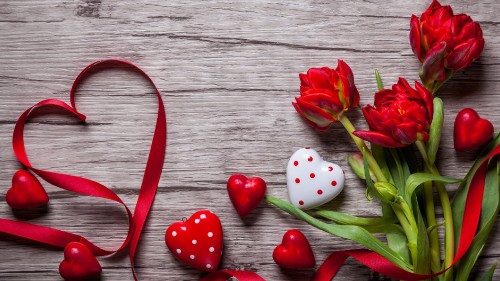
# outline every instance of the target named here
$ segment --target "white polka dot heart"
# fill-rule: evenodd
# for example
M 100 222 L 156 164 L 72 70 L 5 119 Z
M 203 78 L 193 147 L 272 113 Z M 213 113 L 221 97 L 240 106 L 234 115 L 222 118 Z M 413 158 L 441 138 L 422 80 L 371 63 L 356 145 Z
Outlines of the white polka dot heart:
M 317 207 L 330 201 L 338 195 L 343 190 L 345 176 L 341 167 L 336 164 L 329 162 L 323 160 L 315 150 L 308 148 L 302 148 L 295 152 L 290 159 L 287 168 L 287 185 L 290 202 L 300 209 L 308 209 Z
M 217 270 L 221 258 L 223 246 L 223 234 L 221 222 L 217 216 L 212 212 L 208 210 L 201 210 L 194 213 L 189 219 L 184 222 L 177 222 L 171 225 L 167 230 L 165 234 L 165 240 L 167 246 L 174 256 L 183 262 L 197 269 L 209 272 L 213 272 Z

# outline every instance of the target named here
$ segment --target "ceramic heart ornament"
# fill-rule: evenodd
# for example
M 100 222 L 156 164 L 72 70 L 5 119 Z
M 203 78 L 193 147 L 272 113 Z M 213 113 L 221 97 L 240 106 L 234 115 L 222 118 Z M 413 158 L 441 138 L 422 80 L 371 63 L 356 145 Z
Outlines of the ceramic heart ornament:
M 49 197 L 41 184 L 36 177 L 26 170 L 18 170 L 14 175 L 12 179 L 12 186 L 7 192 L 6 196 L 6 200 L 9 206 L 14 209 L 27 209 L 40 207 L 45 205 L 49 202 Z
M 315 150 L 308 148 L 304 148 L 295 152 L 290 159 L 287 168 L 287 185 L 290 202 L 300 209 L 309 209 L 319 206 L 328 202 L 337 196 L 343 190 L 345 176 L 341 167 L 336 164 L 329 162 L 323 160 Z
M 315 265 L 315 258 L 311 247 L 306 237 L 303 233 L 298 230 L 293 229 L 286 232 L 283 237 L 282 243 L 275 248 L 273 254 L 273 258 L 275 262 L 283 268 L 300 269 L 313 268 Z
M 212 272 L 217 270 L 221 258 L 223 246 L 223 234 L 221 222 L 217 216 L 212 212 L 208 210 L 201 210 L 196 212 L 188 219 L 184 222 L 177 222 L 168 227 L 165 236 L 166 245 L 175 257 L 187 264 L 202 271 Z
M 455 120 L 454 129 L 454 146 L 456 151 L 464 151 L 473 150 L 481 147 L 487 143 L 492 137 L 494 130 L 492 123 L 485 119 L 480 118 L 477 112 L 473 109 L 469 108 L 465 108 L 459 112 Z
M 228 179 L 227 186 L 228 193 L 231 201 L 233 205 L 240 217 L 244 217 L 254 209 L 255 209 L 262 200 L 265 194 L 267 188 L 266 184 L 264 180 L 258 177 L 247 178 L 247 177 L 241 174 L 234 174 Z
M 102 271 L 101 266 L 96 258 L 93 254 L 84 244 L 77 242 L 72 242 L 67 244 L 64 250 L 64 260 L 60 263 L 59 270 L 61 276 L 66 280 L 83 280 L 95 276 L 99 275 Z

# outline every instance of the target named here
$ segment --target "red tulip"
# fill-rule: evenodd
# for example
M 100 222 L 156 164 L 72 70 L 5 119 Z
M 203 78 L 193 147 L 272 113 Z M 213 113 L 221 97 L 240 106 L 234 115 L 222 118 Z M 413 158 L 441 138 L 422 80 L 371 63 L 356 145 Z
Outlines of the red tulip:
M 427 142 L 429 138 L 429 129 L 433 114 L 433 95 L 418 82 L 415 82 L 415 89 L 412 88 L 405 79 L 400 78 L 397 84 L 393 84 L 392 89 L 385 89 L 375 93 L 374 106 L 368 105 L 363 108 L 363 113 L 366 120 L 370 127 L 370 131 L 355 131 L 354 135 L 377 145 L 385 147 L 403 147 L 416 142 L 417 140 Z
M 423 64 L 420 73 L 422 80 L 426 86 L 433 86 L 429 83 L 439 82 L 443 82 L 452 75 L 454 71 L 465 69 L 474 61 L 479 57 L 484 47 L 484 42 L 482 30 L 479 23 L 473 21 L 470 16 L 464 14 L 454 15 L 451 6 L 443 6 L 436 0 L 434 0 L 425 12 L 419 18 L 412 14 L 410 26 L 410 41 L 413 52 Z
M 321 131 L 327 130 L 333 123 L 337 121 L 343 112 L 358 106 L 360 97 L 357 89 L 354 83 L 354 78 L 351 68 L 343 61 L 338 59 L 338 65 L 336 69 L 331 69 L 327 67 L 319 68 L 312 68 L 308 70 L 307 74 L 299 74 L 301 82 L 300 91 L 300 97 L 296 97 L 296 102 L 292 103 L 299 114 L 313 127 Z

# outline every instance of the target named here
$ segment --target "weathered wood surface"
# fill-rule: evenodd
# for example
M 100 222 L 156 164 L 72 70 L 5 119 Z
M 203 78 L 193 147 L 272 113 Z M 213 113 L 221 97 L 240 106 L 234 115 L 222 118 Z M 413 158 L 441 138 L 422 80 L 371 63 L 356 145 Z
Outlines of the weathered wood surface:
M 164 231 L 169 224 L 202 208 L 209 208 L 220 216 L 225 230 L 225 248 L 222 267 L 255 270 L 268 280 L 308 280 L 314 271 L 282 271 L 272 260 L 272 252 L 286 230 L 296 228 L 303 230 L 313 244 L 318 262 L 322 262 L 330 251 L 351 248 L 355 244 L 324 234 L 264 203 L 244 222 L 236 215 L 226 195 L 225 182 L 230 175 L 237 172 L 264 177 L 269 186 L 268 194 L 286 198 L 285 167 L 289 157 L 297 148 L 308 146 L 316 148 L 327 159 L 338 162 L 347 172 L 348 182 L 343 194 L 330 205 L 334 209 L 360 215 L 377 215 L 377 206 L 366 202 L 361 182 L 355 179 L 346 162 L 346 156 L 355 149 L 339 125 L 326 134 L 318 134 L 301 121 L 290 103 L 298 91 L 298 73 L 314 66 L 336 66 L 336 58 L 342 58 L 352 66 L 363 104 L 370 103 L 376 87 L 372 68 L 379 68 L 386 84 L 394 83 L 399 76 L 416 79 L 419 66 L 408 45 L 409 15 L 424 11 L 430 1 L 203 1 L 132 1 L 87 0 L 83 1 L 33 0 L 29 1 L 3 0 L 0 4 L 0 217 L 19 219 L 56 227 L 86 235 L 93 241 L 111 247 L 118 245 L 126 232 L 125 216 L 120 207 L 103 201 L 79 197 L 46 184 L 51 200 L 47 214 L 16 217 L 4 201 L 13 171 L 19 168 L 11 150 L 11 136 L 14 123 L 22 111 L 39 100 L 49 98 L 68 100 L 69 87 L 77 73 L 90 62 L 102 58 L 117 57 L 133 61 L 152 76 L 165 98 L 169 137 L 164 172 L 156 200 L 139 249 L 137 270 L 141 280 L 197 280 L 201 273 L 178 263 L 164 246 Z M 138 76 L 125 70 L 109 70 L 88 79 L 78 93 L 79 110 L 88 116 L 88 124 L 84 126 L 71 119 L 55 115 L 33 119 L 27 127 L 26 142 L 33 164 L 48 169 L 77 174 L 94 179 L 112 188 L 132 207 L 136 200 L 155 120 L 156 100 L 149 85 Z M 439 157 L 444 175 L 463 176 L 474 158 L 473 154 L 456 154 L 452 146 L 452 126 L 455 115 L 463 107 L 474 107 L 500 129 L 500 34 L 498 14 L 500 3 L 493 0 L 473 1 L 460 0 L 453 3 L 457 12 L 467 12 L 483 26 L 486 48 L 480 60 L 464 73 L 458 75 L 440 92 L 446 104 L 444 136 Z M 60 280 L 57 269 L 62 256 L 60 251 L 0 235 L 0 280 Z M 132 280 L 127 259 L 124 255 L 101 260 L 104 268 L 102 280 Z M 384 278 L 349 260 L 335 280 L 380 280 Z M 479 271 L 483 271 L 500 258 L 500 228 L 497 224 L 480 261 Z M 358 127 L 364 126 L 360 113 L 351 115 Z M 494 277 L 500 280 L 500 270 Z

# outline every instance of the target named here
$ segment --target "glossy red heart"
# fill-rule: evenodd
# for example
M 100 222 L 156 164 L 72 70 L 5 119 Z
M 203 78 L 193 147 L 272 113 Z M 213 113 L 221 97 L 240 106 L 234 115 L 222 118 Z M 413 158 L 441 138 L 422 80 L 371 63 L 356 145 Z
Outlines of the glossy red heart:
M 102 271 L 101 266 L 96 258 L 93 254 L 84 244 L 77 242 L 72 242 L 67 244 L 64 250 L 64 260 L 60 263 L 59 270 L 60 275 L 66 280 L 83 280 L 93 276 L 99 275 Z
M 223 246 L 223 234 L 221 222 L 218 217 L 212 212 L 208 210 L 201 210 L 194 213 L 189 219 L 184 222 L 177 222 L 168 227 L 165 236 L 166 245 L 175 257 L 187 264 L 202 271 L 212 272 L 217 270 L 221 258 Z
M 470 108 L 465 108 L 459 112 L 455 120 L 454 129 L 454 146 L 456 151 L 466 151 L 479 148 L 486 144 L 492 137 L 494 130 L 492 123 L 485 119 L 480 118 L 477 112 Z
M 300 230 L 293 229 L 286 232 L 283 237 L 282 244 L 279 245 L 274 249 L 273 256 L 274 261 L 279 265 L 284 268 L 296 269 L 300 269 L 313 268 L 315 265 L 315 258 L 311 247 L 307 239 L 304 234 Z
M 43 187 L 36 177 L 26 170 L 19 170 L 13 175 L 12 182 L 12 186 L 7 192 L 6 196 L 6 200 L 9 206 L 14 209 L 27 209 L 34 208 L 46 205 L 48 203 L 49 199 L 47 194 Z
M 229 197 L 233 205 L 240 217 L 244 217 L 254 209 L 255 209 L 262 200 L 265 194 L 267 188 L 266 184 L 264 180 L 258 177 L 247 178 L 247 177 L 241 174 L 234 174 L 228 179 L 227 186 Z

